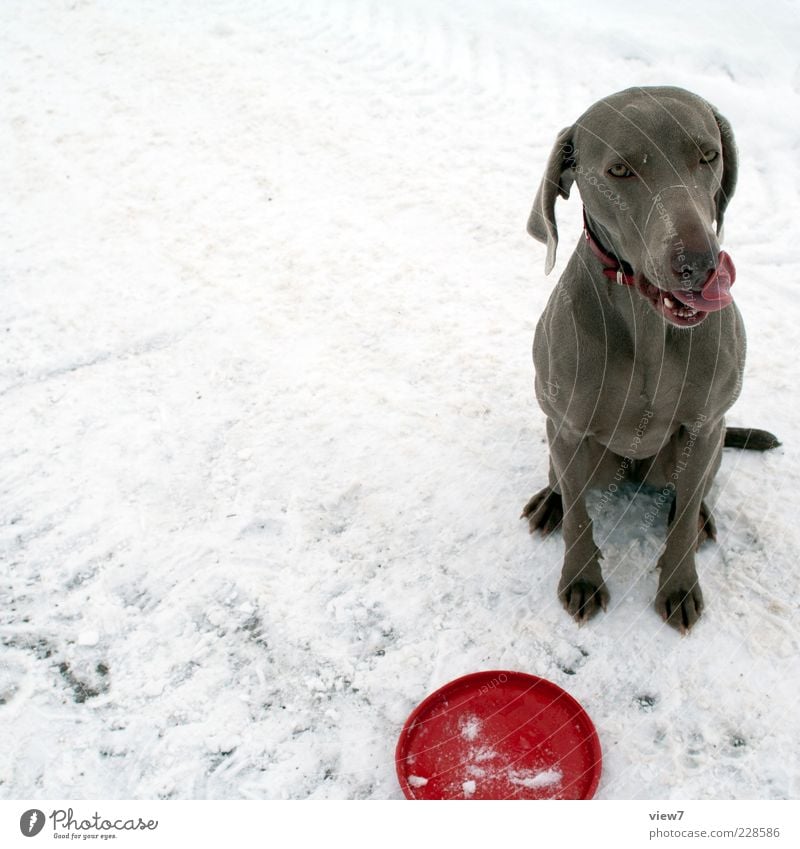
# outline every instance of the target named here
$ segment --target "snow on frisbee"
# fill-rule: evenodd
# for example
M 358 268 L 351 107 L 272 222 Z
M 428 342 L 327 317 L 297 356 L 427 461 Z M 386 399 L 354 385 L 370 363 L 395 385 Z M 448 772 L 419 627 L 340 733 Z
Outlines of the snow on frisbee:
M 548 680 L 521 672 L 491 671 L 468 675 L 453 681 L 431 694 L 411 713 L 400 735 L 395 755 L 398 780 L 407 799 L 591 799 L 600 779 L 602 756 L 598 737 L 592 722 L 580 704 L 564 690 Z

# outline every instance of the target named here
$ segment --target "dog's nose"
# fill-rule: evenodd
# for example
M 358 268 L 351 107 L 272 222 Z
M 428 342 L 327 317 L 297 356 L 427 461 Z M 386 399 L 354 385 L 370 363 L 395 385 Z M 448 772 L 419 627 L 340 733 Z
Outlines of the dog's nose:
M 676 254 L 672 260 L 672 269 L 684 288 L 697 288 L 708 278 L 710 272 L 717 268 L 717 254 L 707 250 L 695 251 L 683 250 L 680 254 Z

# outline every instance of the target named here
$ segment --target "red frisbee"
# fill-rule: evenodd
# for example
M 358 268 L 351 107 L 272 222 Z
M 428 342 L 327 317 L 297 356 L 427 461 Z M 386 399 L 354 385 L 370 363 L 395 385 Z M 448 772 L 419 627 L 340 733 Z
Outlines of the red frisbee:
M 545 679 L 519 672 L 489 670 L 460 677 L 431 694 L 411 713 L 400 735 L 395 754 L 397 774 L 404 794 L 408 799 L 591 799 L 597 789 L 603 757 L 595 727 L 581 705 L 563 689 Z

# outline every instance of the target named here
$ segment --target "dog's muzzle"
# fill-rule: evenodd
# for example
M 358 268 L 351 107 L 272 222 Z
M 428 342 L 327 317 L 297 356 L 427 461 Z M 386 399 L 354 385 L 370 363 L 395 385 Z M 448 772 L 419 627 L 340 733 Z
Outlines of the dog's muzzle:
M 718 311 L 729 305 L 733 300 L 730 290 L 735 280 L 736 274 L 732 259 L 726 251 L 721 251 L 718 258 L 717 267 L 711 271 L 701 290 L 697 291 L 690 289 L 677 289 L 670 292 L 671 296 L 684 305 L 703 312 L 711 312 Z

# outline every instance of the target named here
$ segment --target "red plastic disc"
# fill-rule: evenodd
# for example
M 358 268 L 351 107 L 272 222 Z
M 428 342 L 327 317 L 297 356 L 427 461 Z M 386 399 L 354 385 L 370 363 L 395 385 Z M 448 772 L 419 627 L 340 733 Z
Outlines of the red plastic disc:
M 400 735 L 395 755 L 398 778 L 407 799 L 590 799 L 594 794 L 601 774 L 602 754 L 595 727 L 581 705 L 565 691 L 550 681 L 523 673 L 507 671 L 492 671 L 470 674 L 451 682 L 427 697 L 410 715 Z

